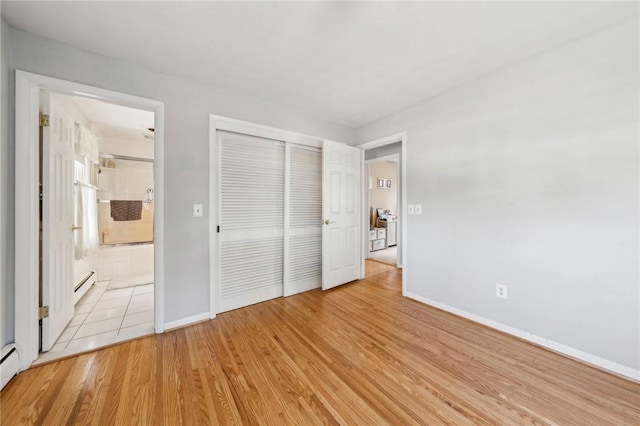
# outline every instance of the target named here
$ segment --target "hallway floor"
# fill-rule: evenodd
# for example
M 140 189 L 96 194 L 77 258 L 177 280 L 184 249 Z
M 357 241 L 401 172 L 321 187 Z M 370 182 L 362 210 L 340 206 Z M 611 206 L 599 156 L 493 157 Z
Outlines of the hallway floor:
M 393 246 L 387 248 L 383 250 L 373 251 L 369 253 L 369 259 L 388 264 L 395 266 L 397 263 L 397 246 Z
M 154 333 L 154 285 L 150 284 L 132 287 L 108 290 L 110 281 L 102 281 L 95 284 L 80 300 L 75 307 L 75 315 L 65 329 L 56 343 L 49 352 L 41 354 L 35 364 L 86 351 L 118 342 L 145 335 Z

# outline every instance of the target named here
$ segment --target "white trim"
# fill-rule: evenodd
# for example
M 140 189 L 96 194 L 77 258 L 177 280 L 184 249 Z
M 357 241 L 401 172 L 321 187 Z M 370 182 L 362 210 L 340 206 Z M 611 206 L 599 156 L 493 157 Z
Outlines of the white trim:
M 154 170 L 155 189 L 154 230 L 155 332 L 160 333 L 164 331 L 164 115 L 164 103 L 154 100 L 17 70 L 16 73 L 15 150 L 15 343 L 21 354 L 21 370 L 27 369 L 38 356 L 38 323 L 37 319 L 39 274 L 38 269 L 38 175 L 39 139 L 37 122 L 39 101 L 38 94 L 41 89 L 53 92 L 101 100 L 120 105 L 153 111 L 155 115 Z
M 220 148 L 217 139 L 217 130 L 216 126 L 217 120 L 214 115 L 210 115 L 209 122 L 209 210 L 209 259 L 210 271 L 209 275 L 210 303 L 210 319 L 215 318 L 217 312 L 219 311 L 220 289 L 217 285 L 221 280 L 219 264 L 220 242 L 218 230 L 221 204 L 219 187 L 220 172 L 219 168 Z
M 400 155 L 400 154 L 395 153 L 397 154 L 392 154 L 367 160 L 365 160 L 365 164 L 376 163 L 374 162 L 391 161 L 399 161 Z
M 174 321 L 168 322 L 164 324 L 164 330 L 167 331 L 178 328 L 183 327 L 195 323 L 204 321 L 210 319 L 210 312 L 204 312 L 199 314 L 191 316 Z
M 210 114 L 210 122 L 215 130 L 221 130 L 249 135 L 264 138 L 310 146 L 322 148 L 322 138 L 310 136 L 299 133 L 236 119 Z
M 370 149 L 391 144 L 398 142 L 405 142 L 407 137 L 405 132 L 401 132 L 396 134 L 381 138 L 371 141 L 357 145 L 356 146 L 366 151 Z
M 401 231 L 400 251 L 401 261 L 399 266 L 403 268 L 402 279 L 402 293 L 405 297 L 407 293 L 407 285 L 406 281 L 407 273 L 407 242 L 408 232 L 406 208 L 407 204 L 407 132 L 402 132 L 358 145 L 357 145 L 362 151 L 362 161 L 365 162 L 365 151 L 375 148 L 399 142 L 401 143 L 400 169 L 401 183 L 401 203 L 399 203 L 399 212 Z M 365 272 L 365 265 L 366 253 L 368 242 L 368 226 L 362 228 L 362 241 L 361 256 L 362 262 L 361 266 L 362 276 Z M 368 180 L 365 181 L 365 166 L 362 169 L 363 179 L 363 185 L 368 185 Z M 365 194 L 363 193 L 360 201 L 365 205 Z M 363 217 L 363 224 L 368 222 L 369 219 Z
M 615 373 L 637 382 L 640 382 L 640 371 L 574 348 L 503 324 L 462 310 L 418 295 L 413 293 L 405 293 L 406 297 L 478 323 L 536 344 L 553 351 L 575 359 L 600 369 Z
M 163 102 L 144 100 L 150 103 L 154 113 L 154 231 L 154 327 L 156 334 L 164 333 L 165 329 L 164 319 L 165 315 L 165 274 L 164 247 L 165 235 L 164 216 L 165 212 L 164 173 L 165 158 L 164 147 L 165 127 L 164 106 Z

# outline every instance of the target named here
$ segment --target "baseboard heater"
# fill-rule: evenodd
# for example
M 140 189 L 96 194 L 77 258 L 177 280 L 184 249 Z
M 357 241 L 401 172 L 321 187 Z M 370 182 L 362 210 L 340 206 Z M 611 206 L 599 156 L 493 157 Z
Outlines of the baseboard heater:
M 88 290 L 97 280 L 97 273 L 94 271 L 90 271 L 85 278 L 82 279 L 74 288 L 74 294 L 73 299 L 75 305 Z
M 0 356 L 0 390 L 4 388 L 7 383 L 19 372 L 20 364 L 20 358 L 19 353 L 14 344 L 10 344 L 1 349 Z

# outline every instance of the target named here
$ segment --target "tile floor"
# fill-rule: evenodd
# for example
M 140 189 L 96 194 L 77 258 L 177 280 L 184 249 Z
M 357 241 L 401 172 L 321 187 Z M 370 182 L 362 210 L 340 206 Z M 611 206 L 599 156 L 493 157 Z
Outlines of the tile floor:
M 40 355 L 37 362 L 45 362 L 59 357 L 81 352 L 148 334 L 152 334 L 154 330 L 154 285 L 150 284 L 126 288 L 107 290 L 110 281 L 102 281 L 95 284 L 76 304 L 74 316 L 50 351 Z

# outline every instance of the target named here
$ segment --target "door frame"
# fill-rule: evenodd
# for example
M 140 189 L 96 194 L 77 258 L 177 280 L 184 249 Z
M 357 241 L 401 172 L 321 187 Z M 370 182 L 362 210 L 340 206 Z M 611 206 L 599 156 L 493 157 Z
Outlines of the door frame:
M 220 170 L 221 149 L 218 139 L 218 131 L 226 131 L 301 145 L 322 148 L 323 138 L 316 137 L 268 126 L 214 114 L 210 114 L 209 121 L 209 163 L 210 167 L 209 182 L 209 227 L 211 231 L 209 235 L 210 295 L 210 318 L 215 318 L 220 308 L 221 295 L 220 290 L 221 274 L 220 265 L 221 243 L 217 229 L 221 215 Z M 288 252 L 288 240 L 285 233 L 284 244 L 285 256 Z M 287 270 L 283 279 L 287 279 Z M 289 215 L 287 210 L 284 215 Z
M 39 209 L 38 205 L 39 181 L 39 126 L 38 122 L 39 100 L 38 93 L 42 90 L 68 95 L 85 97 L 154 112 L 154 194 L 156 207 L 154 211 L 154 326 L 156 334 L 164 332 L 164 134 L 164 103 L 159 101 L 32 73 L 16 70 L 15 79 L 15 282 L 15 343 L 21 355 L 20 371 L 29 368 L 39 355 L 38 334 L 39 249 Z
M 400 164 L 401 166 L 400 154 L 396 153 L 368 160 L 365 160 L 364 166 L 365 172 L 365 178 L 369 183 L 371 178 L 370 169 L 371 164 L 379 162 L 392 161 L 396 162 L 396 169 L 397 176 L 400 176 Z M 365 188 L 365 202 L 364 207 L 371 207 L 370 202 L 370 191 L 366 183 Z M 400 211 L 403 211 L 400 207 L 401 199 L 401 192 L 399 189 L 396 194 L 396 202 Z M 402 268 L 401 255 L 400 251 L 397 256 L 396 265 L 397 268 Z M 368 244 L 365 245 L 365 258 L 369 258 L 370 252 L 367 248 Z M 399 217 L 400 227 L 402 227 L 402 216 L 396 215 Z M 401 247 L 402 241 L 402 237 L 400 243 L 396 245 Z M 368 243 L 368 237 L 366 242 Z
M 406 166 L 407 160 L 407 132 L 401 132 L 389 136 L 377 139 L 357 145 L 361 149 L 362 163 L 365 163 L 365 154 L 367 150 L 401 142 L 400 165 L 400 175 L 401 183 L 400 194 L 401 202 L 399 203 L 400 231 L 401 238 L 399 258 L 401 261 L 399 267 L 403 268 L 402 279 L 402 295 L 406 297 L 407 256 L 406 255 L 407 239 L 408 235 L 407 228 L 407 197 L 406 199 L 407 178 Z M 365 272 L 365 263 L 367 256 L 368 236 L 369 226 L 364 226 L 370 222 L 368 215 L 368 209 L 363 209 L 362 223 L 361 256 L 362 262 L 361 273 L 363 279 Z M 365 202 L 368 202 L 368 179 L 366 179 L 367 170 L 363 167 L 362 175 L 363 187 L 367 188 L 362 193 L 362 205 L 366 206 Z

